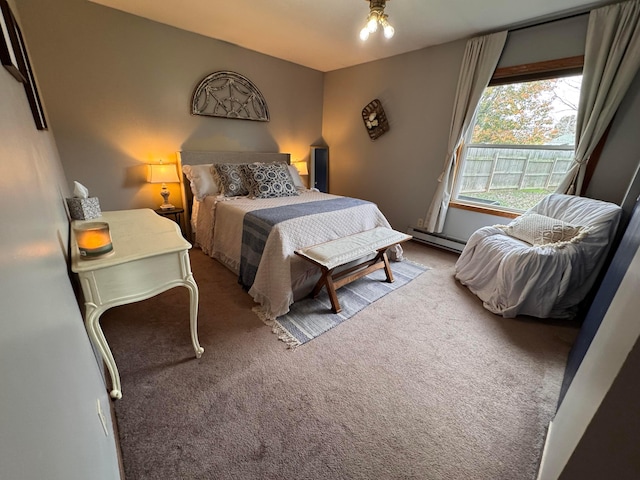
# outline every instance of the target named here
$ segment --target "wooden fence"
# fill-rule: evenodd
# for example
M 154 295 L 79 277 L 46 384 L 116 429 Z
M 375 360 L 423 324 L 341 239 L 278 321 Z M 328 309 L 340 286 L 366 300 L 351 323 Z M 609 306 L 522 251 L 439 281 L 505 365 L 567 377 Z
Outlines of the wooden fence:
M 463 193 L 521 189 L 553 189 L 558 186 L 568 170 L 573 160 L 573 147 L 563 146 L 540 146 L 518 147 L 503 145 L 470 145 L 467 146 L 459 193 Z

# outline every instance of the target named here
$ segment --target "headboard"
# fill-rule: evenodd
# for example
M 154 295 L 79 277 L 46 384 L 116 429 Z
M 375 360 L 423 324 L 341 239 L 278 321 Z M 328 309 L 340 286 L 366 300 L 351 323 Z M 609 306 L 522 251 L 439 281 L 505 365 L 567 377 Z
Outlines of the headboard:
M 178 170 L 182 172 L 182 165 L 196 165 L 220 163 L 232 163 L 236 164 L 260 162 L 265 163 L 277 162 L 290 164 L 290 153 L 242 152 L 226 152 L 204 151 L 178 151 L 177 156 Z M 181 177 L 181 184 L 182 204 L 186 214 L 185 226 L 187 234 L 187 238 L 191 240 L 191 215 L 193 200 L 193 196 L 189 185 L 189 181 L 183 174 Z

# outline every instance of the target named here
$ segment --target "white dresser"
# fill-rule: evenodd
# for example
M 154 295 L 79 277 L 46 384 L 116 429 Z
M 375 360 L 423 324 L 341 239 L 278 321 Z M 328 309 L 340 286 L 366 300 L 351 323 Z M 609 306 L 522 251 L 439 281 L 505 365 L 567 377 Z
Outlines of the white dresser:
M 191 337 L 196 357 L 200 358 L 204 350 L 199 344 L 197 333 L 198 289 L 192 275 L 188 253 L 192 245 L 184 239 L 177 224 L 171 220 L 160 216 L 150 209 L 102 212 L 102 217 L 92 220 L 72 222 L 71 241 L 72 271 L 78 274 L 84 296 L 86 312 L 85 324 L 89 336 L 100 352 L 108 368 L 112 381 L 111 398 L 118 399 L 122 397 L 119 373 L 112 354 L 99 323 L 101 314 L 109 308 L 147 299 L 176 286 L 187 287 L 190 295 L 190 321 Z M 81 258 L 73 229 L 75 225 L 90 222 L 108 222 L 113 244 L 113 253 L 105 257 L 90 259 Z

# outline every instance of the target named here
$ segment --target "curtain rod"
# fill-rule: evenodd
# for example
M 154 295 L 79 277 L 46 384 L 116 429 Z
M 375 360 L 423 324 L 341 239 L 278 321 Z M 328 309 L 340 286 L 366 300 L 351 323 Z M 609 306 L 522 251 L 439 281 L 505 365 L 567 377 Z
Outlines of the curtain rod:
M 508 32 L 512 32 L 540 26 L 555 22 L 569 19 L 581 16 L 588 14 L 591 10 L 588 10 L 577 13 L 569 14 L 569 15 L 552 18 L 546 20 L 538 21 L 534 23 L 528 23 L 517 27 L 507 28 Z
M 493 30 L 494 33 L 500 31 L 506 30 L 510 32 L 526 29 L 580 16 L 588 14 L 591 10 L 618 3 L 625 3 L 618 0 L 612 0 L 614 1 L 602 2 L 593 2 L 587 5 L 566 10 L 565 11 L 547 15 L 514 24 L 509 27 L 505 27 Z

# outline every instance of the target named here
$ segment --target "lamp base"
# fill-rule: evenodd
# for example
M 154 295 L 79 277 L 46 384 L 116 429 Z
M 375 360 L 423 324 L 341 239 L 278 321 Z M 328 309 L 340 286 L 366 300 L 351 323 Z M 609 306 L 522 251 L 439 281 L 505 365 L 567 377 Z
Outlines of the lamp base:
M 175 208 L 175 206 L 169 203 L 168 200 L 170 193 L 166 186 L 167 185 L 163 183 L 161 191 L 161 195 L 163 198 L 163 204 L 161 204 L 159 208 L 163 210 L 170 210 Z

